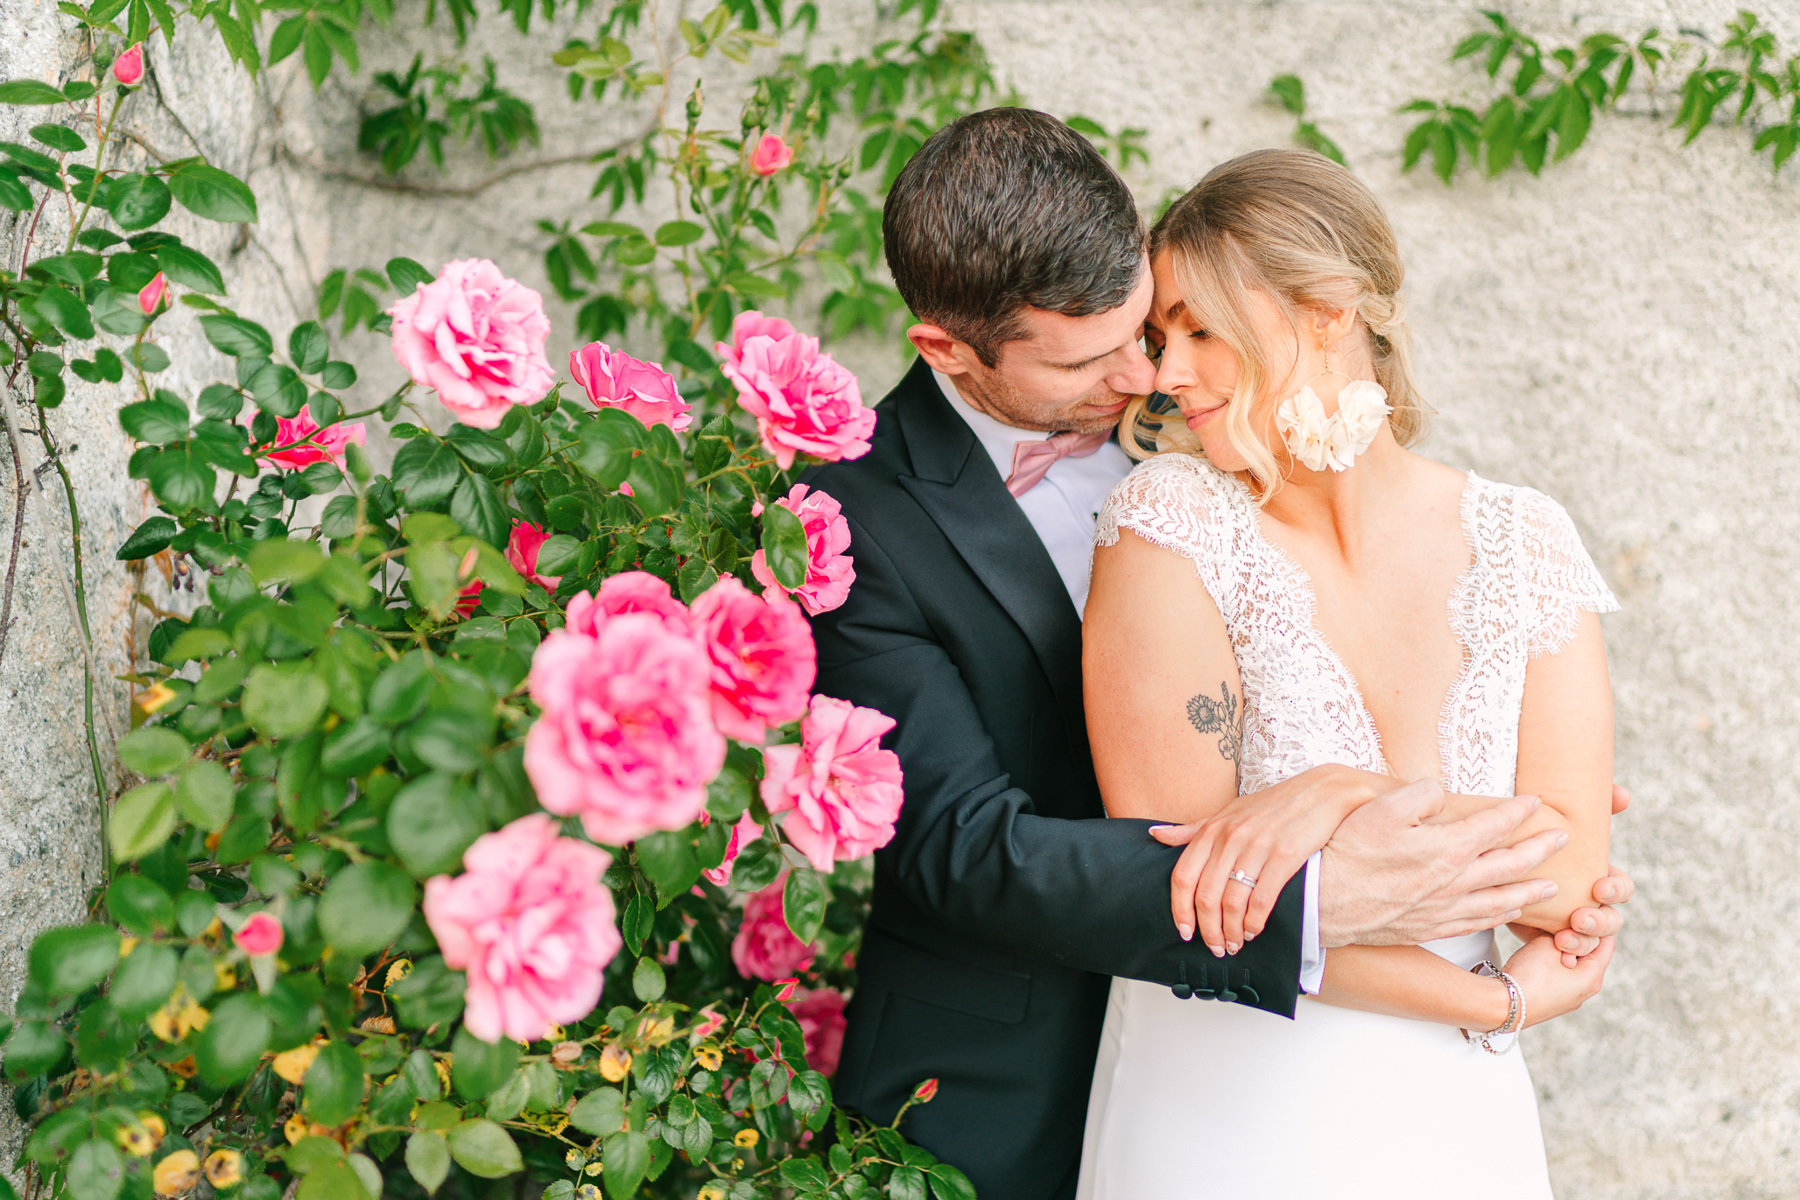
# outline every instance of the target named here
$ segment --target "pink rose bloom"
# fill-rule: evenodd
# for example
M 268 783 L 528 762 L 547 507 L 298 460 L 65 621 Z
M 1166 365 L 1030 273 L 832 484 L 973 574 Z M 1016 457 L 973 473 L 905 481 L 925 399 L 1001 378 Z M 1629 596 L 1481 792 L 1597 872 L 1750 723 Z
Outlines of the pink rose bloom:
M 128 86 L 134 86 L 142 80 L 144 69 L 142 43 L 132 45 L 115 59 L 112 66 L 112 72 L 119 83 Z
M 484 581 L 475 578 L 462 588 L 459 594 L 459 598 L 452 611 L 459 617 L 465 618 L 473 616 L 479 605 L 480 594 L 484 589 Z
M 787 495 L 775 503 L 800 517 L 807 541 L 808 565 L 805 581 L 791 592 L 780 584 L 767 564 L 764 552 L 759 548 L 752 557 L 751 567 L 754 577 L 768 589 L 791 595 L 813 616 L 835 609 L 844 603 L 855 577 L 853 562 L 846 552 L 852 539 L 839 502 L 825 492 L 813 490 L 804 484 L 795 484 Z
M 725 1016 L 709 1009 L 699 1014 L 700 1019 L 697 1023 L 693 1036 L 697 1039 L 704 1039 L 710 1037 L 726 1024 Z
M 764 751 L 765 776 L 759 791 L 770 813 L 792 812 L 782 826 L 783 835 L 820 871 L 830 871 L 834 860 L 859 859 L 891 841 L 903 799 L 902 776 L 898 755 L 879 746 L 879 738 L 896 725 L 893 719 L 877 711 L 823 695 L 814 697 L 801 726 L 802 744 L 771 746 Z
M 752 154 L 750 161 L 751 169 L 759 176 L 771 176 L 790 164 L 794 157 L 793 150 L 776 134 L 764 134 Z
M 571 599 L 565 612 L 565 629 L 590 637 L 598 636 L 600 629 L 614 617 L 635 613 L 654 616 L 673 632 L 690 635 L 692 627 L 688 609 L 673 595 L 668 584 L 657 576 L 641 571 L 628 571 L 605 579 L 597 594 L 579 593 Z
M 800 941 L 787 926 L 783 911 L 784 874 L 766 888 L 749 896 L 745 901 L 742 924 L 731 946 L 732 960 L 744 977 L 773 981 L 802 973 L 814 962 L 816 948 Z
M 542 1040 L 553 1026 L 585 1018 L 600 1001 L 605 967 L 621 948 L 611 896 L 599 880 L 611 861 L 605 850 L 558 834 L 556 823 L 547 814 L 535 813 L 476 839 L 463 856 L 465 874 L 428 879 L 422 909 L 448 966 L 467 971 L 465 1024 L 472 1035 L 491 1043 L 503 1036 L 522 1041 Z
M 391 308 L 393 353 L 415 383 L 436 390 L 441 401 L 464 423 L 489 430 L 497 426 L 513 404 L 537 402 L 549 391 L 556 379 L 544 353 L 550 328 L 539 293 L 504 276 L 492 262 L 480 258 L 448 262 L 434 282 L 423 284 Z
M 796 333 L 778 339 L 764 335 L 747 336 L 735 362 L 728 359 L 720 365 L 723 372 L 737 386 L 740 405 L 757 419 L 759 435 L 782 469 L 790 468 L 797 453 L 807 453 L 828 461 L 857 458 L 868 452 L 877 414 L 863 404 L 855 376 L 820 349 L 816 338 Z
M 797 605 L 775 593 L 760 597 L 732 576 L 723 576 L 695 600 L 691 608 L 695 632 L 711 660 L 712 713 L 715 724 L 724 735 L 744 742 L 761 743 L 770 727 L 796 720 L 806 711 L 807 699 L 816 674 L 816 654 L 810 628 Z
M 645 425 L 667 424 L 676 432 L 684 431 L 691 425 L 691 406 L 681 399 L 674 379 L 657 364 L 640 361 L 601 342 L 593 342 L 571 353 L 570 362 L 571 374 L 586 391 L 591 402 L 598 407 L 619 408 L 637 418 Z
M 271 913 L 265 911 L 253 914 L 233 935 L 234 944 L 250 956 L 268 956 L 278 952 L 284 941 L 284 930 L 279 920 Z
M 828 1077 L 834 1074 L 839 1063 L 846 1027 L 844 1012 L 846 998 L 841 992 L 827 988 L 801 991 L 788 1006 L 803 1030 L 806 1061 L 812 1069 Z
M 723 887 L 729 884 L 736 860 L 742 852 L 743 847 L 760 836 L 762 827 L 747 811 L 740 817 L 731 830 L 724 858 L 718 867 L 705 869 L 701 873 L 716 886 Z
M 139 291 L 138 300 L 141 311 L 147 316 L 153 316 L 162 305 L 167 289 L 167 281 L 164 273 L 158 272 L 154 278 Z
M 526 579 L 543 587 L 548 591 L 554 591 L 562 577 L 540 575 L 536 568 L 541 547 L 551 534 L 530 521 L 514 520 L 505 552 L 506 561 Z
M 653 831 L 683 829 L 704 811 L 707 785 L 723 763 L 727 743 L 710 720 L 709 659 L 691 636 L 649 613 L 633 612 L 609 618 L 592 637 L 567 628 L 550 633 L 535 652 L 529 677 L 530 693 L 544 711 L 527 735 L 523 762 L 544 808 L 560 815 L 580 814 L 585 831 L 595 840 L 619 846 Z
M 364 423 L 345 424 L 341 422 L 322 428 L 311 418 L 309 405 L 304 405 L 293 419 L 277 417 L 277 435 L 269 445 L 289 448 L 262 455 L 276 465 L 291 469 L 300 469 L 315 463 L 341 460 L 347 443 L 366 444 L 366 432 Z
M 735 365 L 740 364 L 744 346 L 749 338 L 760 336 L 778 340 L 795 335 L 796 331 L 790 323 L 780 318 L 766 316 L 755 310 L 748 310 L 738 314 L 733 323 L 732 343 L 715 343 L 715 352 L 723 359 Z

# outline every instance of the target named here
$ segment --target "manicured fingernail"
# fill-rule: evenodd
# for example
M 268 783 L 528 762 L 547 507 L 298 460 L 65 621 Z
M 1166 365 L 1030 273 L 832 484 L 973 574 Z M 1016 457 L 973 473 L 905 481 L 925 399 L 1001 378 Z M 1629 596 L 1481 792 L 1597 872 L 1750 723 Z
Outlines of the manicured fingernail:
M 1209 945 L 1208 947 L 1215 957 L 1221 958 L 1225 956 L 1223 948 L 1216 946 Z
M 1538 900 L 1547 900 L 1555 896 L 1558 891 L 1558 885 L 1553 881 L 1546 881 L 1540 889 L 1538 895 Z
M 1240 943 L 1228 942 L 1226 946 L 1228 954 L 1235 955 L 1241 948 Z
M 1174 828 L 1173 824 L 1157 824 L 1149 827 L 1147 832 L 1153 834 L 1163 830 Z
M 1559 850 L 1567 846 L 1570 840 L 1567 832 L 1562 831 L 1558 831 L 1556 839 L 1556 845 Z
M 1502 916 L 1500 920 L 1501 924 L 1509 923 L 1517 920 L 1522 914 L 1522 910 L 1512 910 Z
M 1581 932 L 1587 933 L 1593 932 L 1597 925 L 1596 919 L 1593 916 L 1583 915 L 1575 921 L 1575 928 Z
M 1194 925 L 1187 923 L 1177 923 L 1178 934 L 1184 942 L 1191 941 L 1194 933 Z
M 1244 936 L 1245 945 L 1252 941 L 1258 934 L 1247 931 Z
M 1611 902 L 1617 899 L 1619 893 L 1617 888 L 1613 885 L 1609 884 L 1604 886 L 1602 894 L 1602 899 L 1607 902 Z

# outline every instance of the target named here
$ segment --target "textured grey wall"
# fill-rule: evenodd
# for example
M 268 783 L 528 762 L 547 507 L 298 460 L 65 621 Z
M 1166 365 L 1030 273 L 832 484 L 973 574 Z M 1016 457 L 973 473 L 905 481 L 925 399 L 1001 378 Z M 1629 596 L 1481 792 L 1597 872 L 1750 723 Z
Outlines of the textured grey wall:
M 1784 620 L 1800 535 L 1800 487 L 1787 465 L 1800 457 L 1800 164 L 1774 179 L 1744 132 L 1715 128 L 1689 148 L 1647 114 L 1602 117 L 1581 153 L 1542 175 L 1443 184 L 1398 170 L 1406 99 L 1474 93 L 1470 68 L 1446 63 L 1450 48 L 1479 22 L 1475 4 L 1080 0 L 953 0 L 951 22 L 977 31 L 1005 81 L 1037 107 L 1145 129 L 1152 162 L 1129 176 L 1148 207 L 1232 153 L 1286 141 L 1293 121 L 1261 98 L 1271 76 L 1293 70 L 1305 79 L 1314 116 L 1389 206 L 1410 265 L 1410 304 L 1425 390 L 1442 412 L 1426 452 L 1500 480 L 1536 485 L 1566 503 L 1625 609 L 1606 621 L 1618 703 L 1618 771 L 1639 802 L 1615 828 L 1615 855 L 1640 882 L 1624 950 L 1601 1000 L 1528 1038 L 1558 1189 L 1564 1200 L 1662 1200 L 1800 1196 L 1800 1041 L 1791 994 L 1800 980 L 1800 888 L 1787 864 L 1800 847 L 1800 704 L 1790 683 L 1800 659 Z M 452 256 L 485 255 L 545 292 L 535 217 L 590 217 L 587 166 L 527 172 L 469 194 L 496 169 L 467 158 L 447 179 L 413 168 L 402 188 L 380 183 L 353 146 L 367 75 L 317 97 L 287 68 L 252 88 L 206 38 L 190 37 L 151 60 L 165 109 L 145 98 L 134 119 L 152 147 L 169 157 L 200 146 L 257 188 L 264 219 L 237 254 L 230 229 L 196 231 L 232 274 L 233 302 L 281 333 L 326 271 L 407 254 L 433 266 Z M 0 987 L 16 987 L 22 947 L 42 922 L 74 916 L 94 875 L 95 811 L 78 722 L 78 655 L 47 548 L 65 545 L 56 497 L 32 503 L 15 629 L 0 678 Z M 100 398 L 75 389 L 54 420 L 95 528 L 88 557 L 97 640 L 115 656 L 128 628 L 128 588 L 109 555 L 145 504 L 121 470 L 126 451 Z M 540 102 L 546 142 L 510 164 L 591 151 L 642 119 L 623 104 L 568 110 L 544 58 L 563 28 L 524 40 L 490 18 L 478 46 L 501 62 L 501 81 Z M 1686 25 L 1719 34 L 1735 2 L 1528 0 L 1507 11 L 1546 38 Z M 77 49 L 59 37 L 50 0 L 0 0 L 0 77 L 62 78 Z M 837 347 L 878 396 L 901 365 L 889 343 Z M 861 40 L 860 4 L 833 0 L 822 42 Z M 367 36 L 365 69 L 405 66 L 413 49 Z M 1789 52 L 1800 47 L 1800 5 L 1763 6 Z M 399 378 L 373 343 L 359 353 L 370 392 Z M 0 447 L 0 532 L 11 535 L 12 469 Z M 551 301 L 558 342 L 567 349 L 573 314 Z M 18 229 L 0 222 L 0 249 L 16 264 Z M 0 137 L 32 123 L 0 111 Z

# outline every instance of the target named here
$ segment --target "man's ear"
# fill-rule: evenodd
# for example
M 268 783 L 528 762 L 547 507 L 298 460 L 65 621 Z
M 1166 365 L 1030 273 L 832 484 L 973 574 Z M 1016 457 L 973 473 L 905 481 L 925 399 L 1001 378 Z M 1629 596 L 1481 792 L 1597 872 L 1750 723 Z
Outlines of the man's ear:
M 936 324 L 922 323 L 912 325 L 907 331 L 907 336 L 921 356 L 932 369 L 949 376 L 955 376 L 969 372 L 967 359 L 974 357 L 973 352 L 967 345 Z

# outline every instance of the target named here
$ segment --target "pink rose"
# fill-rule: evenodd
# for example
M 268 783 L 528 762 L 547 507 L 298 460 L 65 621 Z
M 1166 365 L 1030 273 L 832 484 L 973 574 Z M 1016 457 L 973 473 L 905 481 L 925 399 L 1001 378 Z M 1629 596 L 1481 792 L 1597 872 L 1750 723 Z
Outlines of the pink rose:
M 832 610 L 844 604 L 855 577 L 853 562 L 846 553 L 851 539 L 848 523 L 843 516 L 840 504 L 827 493 L 810 489 L 806 484 L 795 484 L 786 497 L 774 502 L 800 517 L 807 541 L 808 563 L 806 577 L 799 587 L 790 591 L 781 585 L 767 564 L 764 552 L 759 548 L 752 557 L 751 567 L 754 577 L 768 589 L 791 595 L 813 616 Z
M 782 826 L 783 835 L 820 871 L 830 871 L 834 860 L 850 860 L 870 853 L 891 841 L 903 799 L 902 776 L 898 755 L 879 746 L 879 738 L 896 724 L 893 719 L 877 711 L 823 695 L 814 697 L 801 726 L 802 744 L 768 747 L 764 752 L 765 776 L 759 790 L 770 813 L 792 812 Z
M 802 991 L 788 1006 L 803 1030 L 807 1065 L 824 1076 L 833 1076 L 839 1063 L 846 1027 L 844 1012 L 846 998 L 841 992 L 827 988 Z
M 723 860 L 718 867 L 705 869 L 702 873 L 715 886 L 723 887 L 729 884 L 736 860 L 742 852 L 743 847 L 760 836 L 762 827 L 747 811 L 736 822 L 731 831 Z
M 760 336 L 778 340 L 795 335 L 796 331 L 790 323 L 780 318 L 766 316 L 755 310 L 748 310 L 738 314 L 733 323 L 732 343 L 715 343 L 715 352 L 723 359 L 735 365 L 740 364 L 744 346 L 749 338 Z
M 691 610 L 696 636 L 705 647 L 711 662 L 712 713 L 720 732 L 739 741 L 761 743 L 769 728 L 798 719 L 806 710 L 808 695 L 816 674 L 816 654 L 809 626 L 799 607 L 776 593 L 758 596 L 733 577 L 724 575 L 694 601 Z
M 684 431 L 691 425 L 691 406 L 681 399 L 674 379 L 657 364 L 640 361 L 601 342 L 593 342 L 571 353 L 570 362 L 571 373 L 597 407 L 616 407 L 636 417 L 645 425 L 667 424 L 676 432 Z
M 744 977 L 771 981 L 803 973 L 814 961 L 816 948 L 800 941 L 787 926 L 783 911 L 784 874 L 766 888 L 747 897 L 744 906 L 743 921 L 731 947 L 732 960 Z
M 115 59 L 112 66 L 112 72 L 120 84 L 133 87 L 141 81 L 144 71 L 142 43 L 132 45 Z
M 721 1029 L 726 1023 L 725 1017 L 715 1011 L 709 1009 L 703 1011 L 698 1015 L 700 1019 L 697 1023 L 694 1032 L 695 1039 L 704 1039 L 710 1037 Z
M 562 576 L 544 576 L 537 573 L 537 564 L 542 545 L 552 535 L 532 522 L 524 520 L 514 520 L 505 553 L 506 560 L 519 574 L 549 591 L 554 591 Z
M 611 857 L 598 847 L 558 835 L 556 823 L 547 814 L 535 813 L 476 839 L 463 856 L 464 875 L 434 877 L 426 882 L 423 912 L 449 966 L 467 971 L 465 1024 L 472 1035 L 492 1043 L 503 1036 L 526 1042 L 546 1038 L 552 1027 L 586 1017 L 601 999 L 604 969 L 621 947 L 611 894 L 600 882 Z
M 595 840 L 619 846 L 655 830 L 683 829 L 704 811 L 707 785 L 723 763 L 726 744 L 710 719 L 709 660 L 690 635 L 650 613 L 630 612 L 607 619 L 592 637 L 568 628 L 550 633 L 534 653 L 529 679 L 531 696 L 544 711 L 526 736 L 525 766 L 544 808 L 560 815 L 580 814 L 585 831 Z
M 794 151 L 776 134 L 764 134 L 752 154 L 750 161 L 751 169 L 759 176 L 771 176 L 791 163 L 794 157 Z
M 465 618 L 473 616 L 479 606 L 479 599 L 485 585 L 481 579 L 474 579 L 461 589 L 453 611 L 458 617 Z
M 261 455 L 280 467 L 299 469 L 316 463 L 341 460 L 347 443 L 366 444 L 366 432 L 364 423 L 345 424 L 340 422 L 321 428 L 311 417 L 309 405 L 304 405 L 293 419 L 277 417 L 277 434 L 269 446 L 289 447 Z
M 146 316 L 153 316 L 162 306 L 167 290 L 167 281 L 164 273 L 158 272 L 156 276 L 139 291 L 138 298 L 140 309 Z
M 250 956 L 268 956 L 278 952 L 284 941 L 284 929 L 279 920 L 271 913 L 265 911 L 253 914 L 233 935 L 234 944 Z
M 597 636 L 601 628 L 614 617 L 633 613 L 653 615 L 672 631 L 690 635 L 692 627 L 688 609 L 674 597 L 668 584 L 660 578 L 643 571 L 629 571 L 605 579 L 597 594 L 580 593 L 571 599 L 565 612 L 565 629 L 591 637 Z
M 863 404 L 855 376 L 820 350 L 817 339 L 796 333 L 779 338 L 762 335 L 746 336 L 734 362 L 729 355 L 720 368 L 737 387 L 740 406 L 757 418 L 759 435 L 782 469 L 790 468 L 797 453 L 807 453 L 828 461 L 860 457 L 871 449 L 868 440 L 876 425 L 876 413 Z
M 416 384 L 436 390 L 441 401 L 464 423 L 489 430 L 497 426 L 512 405 L 540 400 L 556 381 L 544 351 L 550 327 L 538 293 L 504 276 L 492 262 L 480 258 L 448 262 L 435 281 L 423 284 L 387 311 L 393 317 L 392 344 L 396 357 Z

